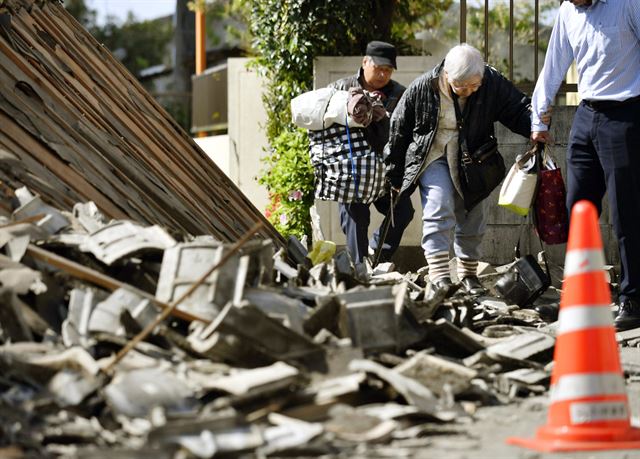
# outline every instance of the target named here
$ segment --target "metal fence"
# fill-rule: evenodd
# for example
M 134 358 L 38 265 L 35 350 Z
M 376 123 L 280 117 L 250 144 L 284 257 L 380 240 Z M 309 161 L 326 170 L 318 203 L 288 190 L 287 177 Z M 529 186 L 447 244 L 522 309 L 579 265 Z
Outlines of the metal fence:
M 534 77 L 532 82 L 515 82 L 518 87 L 524 91 L 530 93 L 533 91 L 533 87 L 541 69 L 541 65 L 538 51 L 541 50 L 541 39 L 540 35 L 541 29 L 541 0 L 533 0 L 533 8 L 534 12 L 533 25 L 534 30 L 533 47 L 534 51 L 532 54 Z M 507 72 L 510 80 L 514 81 L 514 36 L 516 20 L 515 15 L 515 4 L 516 0 L 508 0 L 509 11 L 508 48 Z M 483 51 L 485 60 L 489 61 L 489 53 L 492 36 L 491 32 L 490 9 L 490 0 L 477 0 L 471 3 L 475 5 L 484 3 L 483 6 L 484 17 L 483 24 L 483 46 L 479 47 Z M 459 38 L 460 42 L 467 42 L 467 33 L 468 15 L 469 9 L 467 0 L 459 0 Z M 565 93 L 577 92 L 577 85 L 574 83 L 567 83 L 565 80 L 558 93 Z M 557 3 L 562 3 L 562 0 Z M 524 0 L 517 0 L 521 2 Z

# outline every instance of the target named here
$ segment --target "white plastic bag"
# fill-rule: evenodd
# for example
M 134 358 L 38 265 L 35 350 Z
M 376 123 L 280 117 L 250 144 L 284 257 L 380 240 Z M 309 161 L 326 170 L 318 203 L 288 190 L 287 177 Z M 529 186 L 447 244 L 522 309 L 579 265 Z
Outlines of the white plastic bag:
M 536 147 L 534 147 L 519 157 L 510 169 L 502 185 L 499 196 L 498 204 L 522 216 L 527 216 L 534 199 L 538 179 L 538 175 L 536 165 Z
M 324 115 L 325 127 L 328 127 L 335 123 L 341 125 L 345 125 L 345 116 L 348 120 L 349 127 L 365 127 L 353 120 L 351 116 L 347 116 L 347 104 L 349 99 L 349 95 L 348 91 L 339 90 L 333 94 Z
M 291 100 L 291 104 L 292 122 L 299 127 L 311 130 L 321 130 L 328 126 L 323 126 L 323 119 L 329 103 L 333 95 L 337 90 L 333 88 L 328 87 L 306 92 L 298 96 Z
M 348 119 L 349 127 L 363 127 L 363 125 L 356 122 L 349 115 L 347 118 L 347 104 L 349 95 L 348 91 L 331 88 L 322 88 L 317 90 L 306 92 L 291 100 L 291 105 L 292 121 L 296 126 L 311 130 L 320 130 L 325 129 L 335 124 L 345 125 L 345 119 Z

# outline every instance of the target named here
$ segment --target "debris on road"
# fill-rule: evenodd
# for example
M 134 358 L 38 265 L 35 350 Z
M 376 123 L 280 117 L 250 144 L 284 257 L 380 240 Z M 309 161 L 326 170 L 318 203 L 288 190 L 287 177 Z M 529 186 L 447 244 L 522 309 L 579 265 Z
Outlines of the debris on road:
M 187 458 L 251 452 L 264 455 L 303 454 L 307 456 L 356 453 L 366 442 L 369 452 L 401 440 L 406 451 L 424 446 L 424 441 L 407 442 L 408 431 L 427 436 L 444 423 L 454 426 L 472 422 L 477 408 L 547 391 L 554 339 L 553 329 L 532 309 L 521 309 L 492 295 L 473 297 L 459 290 L 453 296 L 435 301 L 427 296 L 423 275 L 395 272 L 392 264 L 357 271 L 345 249 L 314 265 L 299 244 L 288 244 L 297 252 L 292 255 L 250 232 L 234 245 L 207 236 L 169 235 L 160 228 L 125 220 L 109 220 L 90 202 L 75 204 L 72 214 L 40 204 L 38 217 L 27 222 L 16 220 L 16 213 L 0 222 L 0 236 L 7 254 L 17 239 L 25 249 L 1 256 L 0 357 L 0 413 L 7 421 L 0 428 L 0 446 L 38 457 L 107 457 L 110 451 L 138 458 L 161 451 L 167 457 L 179 450 Z M 54 219 L 67 224 L 50 227 Z

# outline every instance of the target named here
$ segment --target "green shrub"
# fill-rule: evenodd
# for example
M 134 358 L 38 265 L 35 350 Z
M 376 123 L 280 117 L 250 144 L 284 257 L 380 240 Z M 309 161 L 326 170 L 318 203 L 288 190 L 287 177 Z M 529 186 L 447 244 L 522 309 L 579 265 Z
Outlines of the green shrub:
M 309 213 L 309 209 L 313 204 L 314 199 L 313 194 L 314 175 L 309 156 L 309 143 L 306 131 L 301 129 L 281 132 L 271 143 L 271 149 L 264 161 L 266 167 L 258 181 L 269 189 L 270 203 L 265 213 L 268 219 L 280 233 L 286 236 L 293 235 L 300 238 L 311 233 Z

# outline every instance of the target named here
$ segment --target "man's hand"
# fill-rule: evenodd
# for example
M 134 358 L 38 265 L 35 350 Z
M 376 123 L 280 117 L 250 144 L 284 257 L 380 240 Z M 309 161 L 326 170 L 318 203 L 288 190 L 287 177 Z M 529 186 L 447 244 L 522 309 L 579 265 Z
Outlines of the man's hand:
M 540 142 L 551 145 L 555 142 L 552 136 L 549 131 L 532 131 L 531 134 L 531 140 L 533 143 Z

